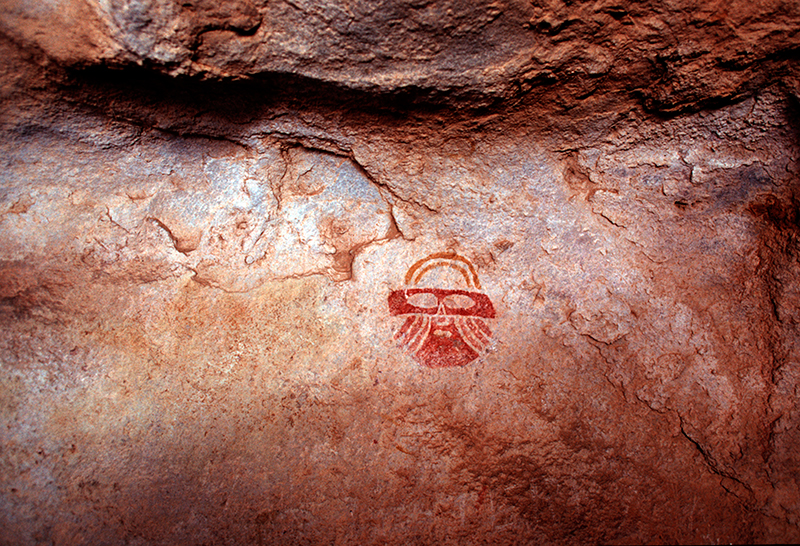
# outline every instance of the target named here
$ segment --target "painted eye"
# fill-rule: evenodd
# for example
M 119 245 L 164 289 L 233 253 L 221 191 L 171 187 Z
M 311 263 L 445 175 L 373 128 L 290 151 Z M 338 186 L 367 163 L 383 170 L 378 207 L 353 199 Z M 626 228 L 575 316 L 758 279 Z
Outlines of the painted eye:
M 411 295 L 407 297 L 407 302 L 411 305 L 422 308 L 438 308 L 438 300 L 435 295 L 430 293 L 423 292 Z
M 460 294 L 452 294 L 447 296 L 443 299 L 443 303 L 448 307 L 452 309 L 467 309 L 475 305 L 475 301 L 468 296 Z

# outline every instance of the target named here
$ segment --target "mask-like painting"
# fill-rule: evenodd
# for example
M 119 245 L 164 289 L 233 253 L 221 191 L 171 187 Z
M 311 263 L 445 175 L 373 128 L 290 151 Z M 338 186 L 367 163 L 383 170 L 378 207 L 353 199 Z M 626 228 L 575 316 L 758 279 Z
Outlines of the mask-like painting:
M 390 313 L 394 316 L 407 317 L 394 336 L 420 364 L 430 367 L 447 367 L 464 366 L 477 358 L 488 343 L 491 336 L 491 331 L 486 321 L 495 318 L 495 310 L 489 297 L 480 291 L 481 286 L 473 264 L 467 259 L 454 253 L 439 253 L 427 257 L 411 266 L 406 275 L 406 289 L 392 291 L 388 298 Z M 425 278 L 440 268 L 449 268 L 457 274 L 449 276 L 451 286 L 420 286 Z

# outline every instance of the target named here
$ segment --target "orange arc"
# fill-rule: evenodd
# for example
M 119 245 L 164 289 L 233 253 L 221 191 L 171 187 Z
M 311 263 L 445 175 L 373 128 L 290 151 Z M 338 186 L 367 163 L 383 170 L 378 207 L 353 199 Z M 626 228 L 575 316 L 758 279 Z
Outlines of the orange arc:
M 457 270 L 463 276 L 468 287 L 473 287 L 473 283 L 468 274 L 466 268 L 460 266 L 453 263 L 445 262 L 437 262 L 420 269 L 413 283 L 414 285 L 418 284 L 424 274 L 430 270 L 441 267 L 448 267 Z
M 465 271 L 461 270 L 467 280 L 467 284 L 473 284 L 476 289 L 481 289 L 480 282 L 476 271 L 472 263 L 467 259 L 453 252 L 444 252 L 432 254 L 418 261 L 410 267 L 406 275 L 405 280 L 407 285 L 411 284 L 412 279 L 419 268 L 428 261 L 439 260 L 443 260 L 458 261 L 464 263 L 468 268 L 472 278 L 472 283 L 470 283 Z M 444 266 L 448 264 L 440 264 L 424 269 L 419 276 L 433 267 Z M 455 264 L 449 264 L 449 267 L 453 267 L 460 270 Z

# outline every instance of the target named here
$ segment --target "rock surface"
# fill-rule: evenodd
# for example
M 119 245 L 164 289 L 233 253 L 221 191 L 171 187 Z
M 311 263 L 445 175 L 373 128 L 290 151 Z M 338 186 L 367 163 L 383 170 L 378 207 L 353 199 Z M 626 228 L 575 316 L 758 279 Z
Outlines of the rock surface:
M 800 542 L 800 413 L 796 404 L 800 385 L 800 122 L 800 8 L 796 2 L 427 2 L 60 0 L 39 3 L 8 0 L 0 4 L 0 325 L 0 544 L 474 544 Z

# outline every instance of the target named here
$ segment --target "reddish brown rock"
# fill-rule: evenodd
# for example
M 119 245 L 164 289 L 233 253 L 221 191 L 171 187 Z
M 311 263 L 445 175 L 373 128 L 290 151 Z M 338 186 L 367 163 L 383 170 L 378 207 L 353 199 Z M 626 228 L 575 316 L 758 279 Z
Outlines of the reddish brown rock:
M 800 262 L 798 251 L 798 8 L 796 3 L 421 2 L 58 1 L 43 3 L 4 2 L 0 9 L 0 149 L 0 542 L 12 544 L 424 544 L 797 542 L 800 538 L 798 515 Z

